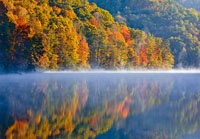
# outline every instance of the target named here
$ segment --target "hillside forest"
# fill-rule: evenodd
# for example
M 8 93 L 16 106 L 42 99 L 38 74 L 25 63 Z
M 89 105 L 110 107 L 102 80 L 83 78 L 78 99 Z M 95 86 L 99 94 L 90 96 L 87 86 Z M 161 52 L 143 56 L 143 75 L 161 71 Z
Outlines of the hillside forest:
M 174 56 L 175 66 L 177 68 L 198 68 L 200 64 L 200 22 L 199 4 L 200 6 L 199 0 L 105 0 L 88 0 L 91 2 L 95 2 L 99 6 L 107 10 L 114 16 L 116 21 L 120 23 L 125 23 L 132 28 L 139 29 L 152 34 L 156 37 L 161 37 L 165 41 L 169 41 L 171 50 Z
M 152 35 L 141 30 L 128 27 L 125 23 L 116 22 L 111 14 L 107 11 L 98 7 L 95 3 L 90 3 L 83 0 L 0 0 L 0 70 L 8 72 L 43 70 L 61 70 L 72 69 L 76 70 L 83 69 L 95 69 L 99 68 L 104 69 L 147 69 L 168 69 L 173 67 L 174 63 L 174 57 L 171 51 L 169 41 Z

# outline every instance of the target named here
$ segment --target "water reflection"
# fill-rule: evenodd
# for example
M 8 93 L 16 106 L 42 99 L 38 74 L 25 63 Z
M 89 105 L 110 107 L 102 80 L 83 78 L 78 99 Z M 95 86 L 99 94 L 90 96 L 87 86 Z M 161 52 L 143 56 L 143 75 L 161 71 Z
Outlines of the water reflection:
M 200 130 L 200 75 L 196 74 L 192 74 L 188 75 L 184 74 L 144 74 L 56 74 L 30 74 L 26 75 L 8 75 L 0 76 L 0 138 L 17 138 L 21 139 L 32 138 L 109 138 L 173 138 L 182 138 L 199 137 L 198 131 Z

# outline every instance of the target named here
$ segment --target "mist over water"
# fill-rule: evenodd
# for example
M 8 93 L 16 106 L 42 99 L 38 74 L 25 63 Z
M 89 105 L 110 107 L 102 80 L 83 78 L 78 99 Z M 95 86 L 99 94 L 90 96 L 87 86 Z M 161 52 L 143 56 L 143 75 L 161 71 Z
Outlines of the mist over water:
M 27 74 L 0 75 L 0 138 L 9 138 L 13 137 L 22 138 L 84 138 L 137 138 L 142 139 L 147 138 L 151 139 L 158 138 L 200 138 L 200 75 L 198 70 L 147 71 L 145 75 L 143 71 L 100 71 L 80 71 L 74 72 L 70 71 L 37 73 Z
M 155 74 L 160 74 L 158 73 L 167 74 L 180 74 L 178 73 L 189 74 L 200 73 L 200 69 L 179 69 L 163 70 L 105 70 L 101 69 L 103 70 L 88 70 L 72 71 L 69 70 L 65 71 L 46 71 L 43 73 L 58 73 L 56 74 L 62 73 L 60 74 L 65 73 L 98 73 L 96 74 L 101 73 L 106 73 L 110 74 L 115 73 L 124 73 L 122 74 L 131 73 L 137 73 L 135 74 L 139 73 L 148 74 L 148 73 Z

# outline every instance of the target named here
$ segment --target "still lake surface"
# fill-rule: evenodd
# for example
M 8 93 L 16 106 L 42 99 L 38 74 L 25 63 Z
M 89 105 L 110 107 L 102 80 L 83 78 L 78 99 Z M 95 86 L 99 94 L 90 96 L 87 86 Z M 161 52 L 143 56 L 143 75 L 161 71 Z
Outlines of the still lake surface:
M 43 138 L 77 138 L 118 139 L 153 139 L 157 138 L 184 139 L 192 139 L 200 138 L 200 74 L 187 74 L 169 74 L 163 73 L 157 74 L 151 73 L 147 74 L 133 73 L 62 73 L 58 74 L 54 73 L 49 74 L 36 73 L 38 74 L 6 75 L 0 75 L 0 138 L 26 139 Z

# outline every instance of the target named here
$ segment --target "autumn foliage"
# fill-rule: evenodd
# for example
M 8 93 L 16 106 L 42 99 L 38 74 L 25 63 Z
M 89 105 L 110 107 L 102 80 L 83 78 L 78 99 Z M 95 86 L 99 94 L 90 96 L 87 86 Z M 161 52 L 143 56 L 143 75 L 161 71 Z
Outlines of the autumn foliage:
M 68 2 L 63 1 L 62 4 L 56 0 L 54 1 L 45 1 L 41 2 L 37 1 L 25 1 L 23 0 L 18 2 L 14 1 L 10 2 L 6 0 L 0 3 L 2 9 L 0 15 L 1 20 L 0 28 L 2 32 L 0 40 L 0 64 L 1 70 L 12 71 L 37 70 L 35 69 L 52 70 L 91 68 L 118 69 L 123 68 L 171 68 L 173 65 L 173 57 L 168 46 L 166 44 L 164 49 L 162 41 L 155 41 L 151 46 L 150 42 L 152 37 L 154 40 L 159 39 L 149 35 L 142 31 L 129 28 L 126 25 L 115 22 L 113 17 L 109 13 L 109 12 L 99 8 L 95 5 L 81 0 Z M 151 50 L 155 56 L 152 64 L 149 53 Z M 156 61 L 160 58 L 159 62 Z

